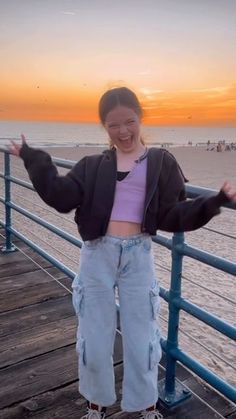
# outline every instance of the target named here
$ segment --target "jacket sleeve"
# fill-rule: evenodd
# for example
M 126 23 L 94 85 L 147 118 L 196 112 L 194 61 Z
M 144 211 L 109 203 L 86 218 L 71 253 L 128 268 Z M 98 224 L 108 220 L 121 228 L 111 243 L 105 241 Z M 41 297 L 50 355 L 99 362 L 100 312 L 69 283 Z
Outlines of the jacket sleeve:
M 25 144 L 21 147 L 20 156 L 23 159 L 26 170 L 28 171 L 29 177 L 35 189 L 44 202 L 58 211 L 64 213 L 66 213 L 79 206 L 82 202 L 84 191 L 84 182 L 83 177 L 85 160 L 83 159 L 79 162 L 64 176 L 59 176 L 56 165 L 52 161 L 51 156 L 43 150 L 34 149 Z
M 211 218 L 220 213 L 220 207 L 230 200 L 222 190 L 216 195 L 208 197 L 204 197 L 200 196 L 194 199 L 186 200 L 186 195 L 185 191 L 184 178 L 183 174 L 175 159 L 173 157 L 169 163 L 169 169 L 167 173 L 166 179 L 160 179 L 159 187 L 160 201 L 158 219 L 158 228 L 165 231 L 174 232 L 178 232 L 191 231 L 199 228 L 209 222 Z

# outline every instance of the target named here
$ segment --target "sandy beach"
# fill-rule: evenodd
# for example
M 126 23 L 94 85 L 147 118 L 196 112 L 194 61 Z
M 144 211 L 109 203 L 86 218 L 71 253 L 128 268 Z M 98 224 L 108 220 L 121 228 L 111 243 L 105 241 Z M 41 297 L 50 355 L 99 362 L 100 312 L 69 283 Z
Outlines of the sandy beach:
M 183 267 L 183 297 L 232 324 L 236 325 L 235 277 L 212 268 L 185 257 Z M 181 311 L 180 318 L 180 332 L 179 339 L 180 347 L 231 384 L 236 385 L 236 347 L 235 343 L 189 315 Z M 177 147 L 170 149 L 178 161 L 190 184 L 212 188 L 218 190 L 222 185 L 224 180 L 230 180 L 236 187 L 236 151 L 225 152 L 208 151 L 203 147 Z M 185 235 L 186 242 L 201 249 L 236 262 L 236 255 L 235 240 L 231 236 L 236 237 L 235 211 L 223 208 L 221 214 L 208 223 L 207 227 L 229 235 L 223 236 L 203 228 Z M 72 269 L 77 272 L 79 261 L 79 250 L 31 221 L 24 218 L 14 211 L 13 216 L 15 228 L 26 235 Z M 54 210 L 46 206 L 37 195 L 29 190 L 13 185 L 12 190 L 12 200 L 20 205 L 75 236 L 78 236 L 77 229 L 73 221 L 73 211 L 69 214 L 59 214 Z M 161 286 L 168 288 L 170 280 L 169 270 L 171 266 L 170 252 L 158 245 L 154 245 L 155 260 L 157 277 Z M 55 147 L 47 150 L 55 157 L 77 161 L 85 155 L 103 152 L 101 147 L 83 147 L 67 148 Z M 12 161 L 12 174 L 25 180 L 29 179 L 21 161 L 13 156 Z M 162 300 L 161 307 L 160 320 L 163 336 L 166 336 L 168 309 L 167 304 Z M 0 209 L 0 217 L 3 218 L 4 208 L 1 204 Z M 3 196 L 3 182 L 0 182 L 1 194 Z M 68 170 L 58 169 L 61 175 Z M 0 152 L 0 163 L 2 168 L 2 154 Z M 210 351 L 206 350 L 203 346 L 208 347 Z M 163 231 L 159 233 L 167 235 Z

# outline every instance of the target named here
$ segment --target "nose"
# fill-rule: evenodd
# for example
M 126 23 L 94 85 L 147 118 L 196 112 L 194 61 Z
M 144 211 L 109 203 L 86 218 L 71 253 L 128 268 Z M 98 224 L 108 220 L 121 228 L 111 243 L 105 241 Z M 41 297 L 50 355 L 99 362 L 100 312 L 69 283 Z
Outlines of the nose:
M 123 125 L 120 125 L 120 132 L 121 134 L 129 132 L 128 131 L 127 126 L 125 124 L 121 124 Z

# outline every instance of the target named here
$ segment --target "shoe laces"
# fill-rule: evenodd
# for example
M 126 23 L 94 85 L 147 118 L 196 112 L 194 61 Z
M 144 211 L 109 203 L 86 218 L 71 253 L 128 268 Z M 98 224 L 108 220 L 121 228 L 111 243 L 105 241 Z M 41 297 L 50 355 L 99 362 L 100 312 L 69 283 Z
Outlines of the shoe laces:
M 104 412 L 100 412 L 97 410 L 92 409 L 88 408 L 87 409 L 87 414 L 82 417 L 81 419 L 105 419 L 105 414 Z
M 145 410 L 141 412 L 141 414 L 140 419 L 163 419 L 163 415 L 157 410 L 156 409 L 152 411 L 149 411 Z

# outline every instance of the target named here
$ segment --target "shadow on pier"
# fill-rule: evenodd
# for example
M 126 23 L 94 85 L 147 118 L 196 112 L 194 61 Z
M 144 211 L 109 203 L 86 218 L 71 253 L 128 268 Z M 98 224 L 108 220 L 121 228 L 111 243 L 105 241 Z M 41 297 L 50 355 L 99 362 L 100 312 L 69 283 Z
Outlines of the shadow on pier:
M 86 412 L 86 403 L 78 392 L 77 356 L 75 349 L 76 319 L 71 302 L 71 295 L 68 291 L 71 287 L 71 280 L 22 242 L 16 239 L 14 243 L 20 250 L 10 253 L 0 253 L 0 379 L 0 419 L 28 418 L 41 419 L 59 418 L 57 419 L 81 418 Z M 160 406 L 160 410 L 165 418 L 187 419 L 192 418 L 208 419 L 221 417 L 236 418 L 236 406 L 228 401 L 190 373 L 186 368 L 178 364 L 177 371 L 177 376 L 180 381 L 193 391 L 194 395 L 181 405 L 171 410 Z M 122 375 L 122 352 L 121 337 L 117 335 L 114 360 L 118 400 L 116 404 L 108 409 L 107 416 L 111 418 L 127 419 L 137 418 L 138 414 L 120 412 L 120 402 Z M 159 379 L 164 377 L 165 360 L 164 356 L 159 371 Z M 4 246 L 4 229 L 0 230 L 0 246 Z M 58 279 L 66 288 L 63 288 L 54 278 Z

